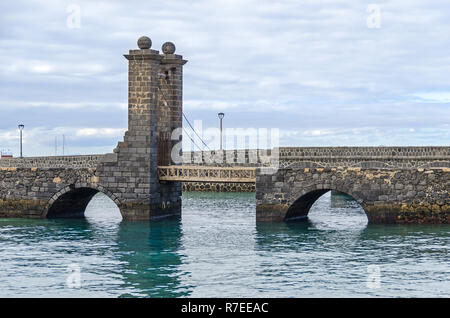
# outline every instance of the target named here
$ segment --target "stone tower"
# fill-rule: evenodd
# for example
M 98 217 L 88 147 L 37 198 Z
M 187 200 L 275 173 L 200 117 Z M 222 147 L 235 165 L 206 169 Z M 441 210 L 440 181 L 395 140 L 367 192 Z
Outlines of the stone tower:
M 176 134 L 171 135 L 173 131 L 182 127 L 182 72 L 183 66 L 187 61 L 175 53 L 175 45 L 169 41 L 162 45 L 162 55 L 156 50 L 151 49 L 152 42 L 149 37 L 142 36 L 138 41 L 139 49 L 131 50 L 125 56 L 129 63 L 128 80 L 128 130 L 125 134 L 123 142 L 119 142 L 114 152 L 118 156 L 109 166 L 106 162 L 103 168 L 107 172 L 99 175 L 109 175 L 109 188 L 113 188 L 111 180 L 117 188 L 113 191 L 120 194 L 120 202 L 119 207 L 124 218 L 130 220 L 145 220 L 181 214 L 181 182 L 159 183 L 157 165 L 165 165 L 174 164 L 170 156 L 172 147 L 182 139 Z

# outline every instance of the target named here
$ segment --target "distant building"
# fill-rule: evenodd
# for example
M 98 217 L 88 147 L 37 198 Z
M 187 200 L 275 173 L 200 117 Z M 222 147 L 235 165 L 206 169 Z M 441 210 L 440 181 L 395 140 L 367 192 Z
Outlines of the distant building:
M 3 150 L 1 151 L 0 152 L 0 158 L 13 158 L 13 153 L 11 151 L 7 150 Z

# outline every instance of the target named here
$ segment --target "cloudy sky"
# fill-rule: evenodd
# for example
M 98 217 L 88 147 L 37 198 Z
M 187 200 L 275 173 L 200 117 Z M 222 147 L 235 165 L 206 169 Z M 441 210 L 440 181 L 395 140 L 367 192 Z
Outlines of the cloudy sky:
M 58 137 L 58 154 L 62 154 L 62 135 L 66 140 L 65 154 L 111 153 L 127 127 L 127 61 L 122 55 L 135 48 L 138 36 L 147 35 L 153 40 L 153 49 L 159 49 L 166 40 L 176 43 L 177 52 L 190 61 L 185 65 L 184 94 L 184 110 L 190 121 L 201 120 L 204 129 L 218 126 L 217 112 L 225 112 L 224 127 L 279 128 L 281 145 L 310 146 L 450 145 L 450 2 L 446 0 L 371 1 L 307 0 L 263 1 L 231 0 L 183 1 L 123 1 L 1 0 L 0 9 L 0 149 L 9 149 L 17 155 L 19 146 L 17 124 L 24 123 L 24 155 L 49 155 L 55 153 L 55 137 Z

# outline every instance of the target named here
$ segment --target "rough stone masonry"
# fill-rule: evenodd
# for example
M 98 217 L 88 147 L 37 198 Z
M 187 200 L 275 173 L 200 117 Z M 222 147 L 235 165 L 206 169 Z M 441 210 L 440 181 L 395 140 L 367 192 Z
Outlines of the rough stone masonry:
M 256 172 L 256 217 L 258 221 L 276 222 L 306 218 L 311 207 L 320 196 L 331 190 L 342 192 L 351 196 L 363 207 L 370 223 L 450 223 L 450 147 L 428 147 L 285 147 L 279 149 L 279 158 L 280 168 L 271 175 L 266 175 Z
M 180 140 L 171 140 L 171 131 L 182 126 L 182 69 L 186 61 L 179 55 L 175 54 L 175 44 L 168 42 L 162 45 L 163 54 L 151 49 L 151 40 L 147 37 L 141 37 L 138 41 L 139 50 L 131 50 L 125 57 L 128 61 L 128 128 L 123 140 L 111 154 L 91 156 L 25 158 L 3 159 L 0 171 L 0 217 L 79 217 L 84 215 L 84 211 L 92 196 L 101 190 L 118 205 L 125 220 L 145 220 L 181 214 L 181 182 L 159 183 L 157 175 L 157 167 L 159 163 L 170 164 L 170 152 L 173 145 Z
M 449 197 L 450 181 L 450 168 L 368 168 L 352 167 L 302 168 L 294 166 L 280 169 L 273 175 L 257 175 L 256 187 L 257 209 L 256 216 L 258 221 L 276 222 L 290 220 L 302 219 L 306 217 L 311 207 L 318 198 L 330 190 L 340 191 L 353 197 L 364 209 L 370 223 L 450 223 L 450 201 Z

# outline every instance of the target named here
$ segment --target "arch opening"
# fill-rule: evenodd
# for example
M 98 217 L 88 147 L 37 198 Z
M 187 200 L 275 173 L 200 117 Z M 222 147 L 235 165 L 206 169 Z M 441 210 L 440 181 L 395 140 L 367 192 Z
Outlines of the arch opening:
M 90 188 L 75 188 L 59 196 L 53 203 L 50 207 L 47 213 L 47 218 L 84 218 L 84 212 L 88 204 L 94 195 L 98 193 L 98 190 Z
M 86 208 L 84 216 L 88 222 L 98 224 L 100 223 L 105 224 L 113 224 L 121 222 L 123 218 L 119 208 L 115 202 L 105 194 L 99 191 L 91 200 Z
M 314 190 L 307 193 L 303 195 L 295 201 L 289 208 L 286 213 L 285 221 L 289 221 L 306 219 L 310 209 L 316 200 L 324 194 L 329 191 L 329 189 L 325 190 L 319 189 L 321 190 Z
M 65 190 L 65 192 L 61 194 L 56 194 L 54 198 L 50 201 L 51 203 L 47 211 L 46 216 L 48 218 L 85 218 L 86 214 L 85 213 L 91 201 L 98 201 L 97 199 L 93 200 L 91 199 L 100 197 L 100 203 L 93 202 L 94 210 L 101 211 L 103 206 L 109 211 L 111 210 L 111 206 L 118 210 L 118 214 L 120 214 L 120 218 L 122 218 L 120 210 L 117 206 L 107 195 L 95 188 L 85 187 L 76 188 L 72 186 Z M 111 201 L 109 202 L 103 202 L 105 201 Z
M 314 219 L 318 217 L 321 221 L 325 222 L 334 218 L 338 218 L 346 217 L 350 223 L 353 217 L 357 218 L 359 223 L 368 224 L 368 218 L 367 213 L 364 209 L 364 206 L 360 203 L 350 194 L 332 189 L 316 189 L 308 192 L 300 196 L 288 209 L 285 216 L 285 221 L 308 220 Z

